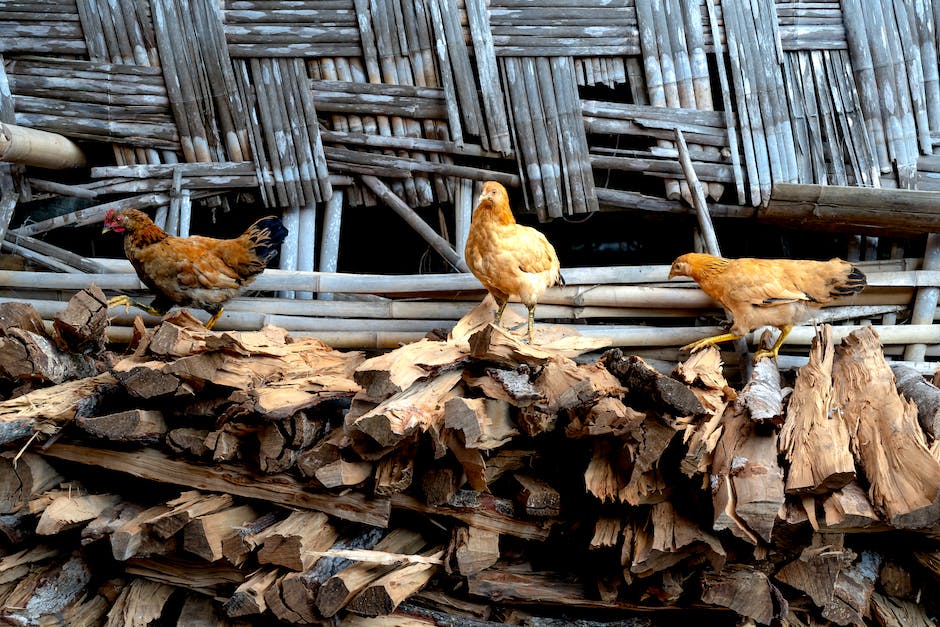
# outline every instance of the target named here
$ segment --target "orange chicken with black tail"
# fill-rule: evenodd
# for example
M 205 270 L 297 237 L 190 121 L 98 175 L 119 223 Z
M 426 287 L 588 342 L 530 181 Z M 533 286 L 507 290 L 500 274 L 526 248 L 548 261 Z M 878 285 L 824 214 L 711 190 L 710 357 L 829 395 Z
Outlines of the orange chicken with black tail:
M 489 181 L 484 184 L 478 204 L 473 213 L 465 249 L 465 260 L 470 270 L 494 298 L 498 306 L 495 321 L 499 325 L 508 300 L 515 295 L 528 308 L 527 339 L 531 343 L 533 338 L 534 314 L 538 301 L 546 289 L 557 284 L 563 284 L 558 257 L 552 245 L 543 234 L 534 228 L 517 224 L 510 207 L 506 189 L 499 182 Z
M 219 239 L 201 236 L 179 237 L 168 235 L 140 210 L 127 209 L 107 212 L 103 232 L 113 231 L 124 235 L 124 249 L 139 278 L 156 296 L 149 306 L 137 303 L 125 295 L 112 298 L 108 306 L 135 306 L 154 315 L 164 315 L 172 306 L 199 307 L 212 315 L 204 326 L 210 330 L 221 315 L 224 305 L 266 268 L 267 263 L 276 253 L 288 232 L 279 218 L 269 216 L 256 221 L 241 236 L 230 239 Z
M 810 319 L 819 308 L 861 292 L 867 284 L 865 275 L 852 264 L 837 258 L 826 261 L 740 258 L 730 259 L 699 253 L 688 253 L 677 258 L 670 267 L 669 278 L 684 276 L 694 279 L 704 292 L 722 304 L 731 317 L 733 323 L 728 333 L 702 339 L 682 347 L 693 352 L 721 342 L 738 339 L 753 330 L 767 325 L 780 329 L 780 335 L 771 349 L 758 351 L 754 356 L 755 361 L 761 357 L 770 356 L 776 359 L 780 348 L 793 326 Z

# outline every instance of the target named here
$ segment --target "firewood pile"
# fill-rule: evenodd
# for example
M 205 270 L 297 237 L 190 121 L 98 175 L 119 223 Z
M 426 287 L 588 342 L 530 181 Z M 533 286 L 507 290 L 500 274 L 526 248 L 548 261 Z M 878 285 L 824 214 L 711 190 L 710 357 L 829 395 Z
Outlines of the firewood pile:
M 96 287 L 77 294 L 49 328 L 29 305 L 6 303 L 0 309 L 0 373 L 6 400 L 0 403 L 0 618 L 16 625 L 237 625 L 254 624 L 435 625 L 688 625 L 932 625 L 940 570 L 940 463 L 934 442 L 940 427 L 940 391 L 917 373 L 889 367 L 875 331 L 862 328 L 834 347 L 828 325 L 819 327 L 808 364 L 789 382 L 764 358 L 740 391 L 730 387 L 715 348 L 693 354 L 667 376 L 640 359 L 559 326 L 538 326 L 533 344 L 521 342 L 525 322 L 507 311 L 503 327 L 493 326 L 490 300 L 468 313 L 453 329 L 375 356 L 339 351 L 312 337 L 293 337 L 275 326 L 252 332 L 208 332 L 186 312 L 173 312 L 151 329 L 138 320 L 131 343 L 119 354 L 106 344 L 106 298 Z

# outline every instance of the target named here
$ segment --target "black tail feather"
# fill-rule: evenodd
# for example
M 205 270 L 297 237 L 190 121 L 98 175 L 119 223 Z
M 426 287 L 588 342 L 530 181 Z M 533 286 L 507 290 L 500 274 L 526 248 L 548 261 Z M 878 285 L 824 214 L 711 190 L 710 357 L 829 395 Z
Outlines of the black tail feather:
M 832 296 L 842 297 L 847 296 L 861 292 L 867 285 L 867 279 L 864 273 L 856 267 L 852 266 L 850 272 L 845 276 L 844 280 L 833 287 L 830 292 Z
M 280 219 L 274 216 L 269 216 L 260 219 L 249 228 L 248 232 L 253 244 L 253 249 L 258 257 L 267 261 L 274 257 L 284 240 L 288 234 L 288 229 L 285 227 Z

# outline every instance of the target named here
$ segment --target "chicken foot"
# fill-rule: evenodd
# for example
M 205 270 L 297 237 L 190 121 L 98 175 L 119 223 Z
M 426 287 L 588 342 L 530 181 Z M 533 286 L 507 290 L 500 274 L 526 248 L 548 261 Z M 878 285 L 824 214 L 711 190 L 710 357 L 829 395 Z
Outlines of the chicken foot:
M 150 305 L 144 304 L 134 300 L 126 295 L 119 295 L 108 300 L 108 308 L 123 306 L 126 313 L 133 306 L 157 317 L 161 316 L 165 313 L 158 310 Z
M 723 342 L 736 340 L 743 336 L 741 336 L 731 333 L 725 333 L 695 341 L 684 346 L 682 346 L 680 350 L 688 350 L 693 353 L 713 345 Z
M 206 330 L 211 330 L 216 322 L 220 317 L 225 307 L 219 307 L 219 309 L 214 313 L 212 315 L 207 321 L 204 326 Z
M 788 325 L 780 329 L 780 335 L 770 350 L 763 349 L 756 351 L 753 357 L 753 361 L 756 363 L 761 357 L 771 357 L 775 362 L 778 357 L 779 350 L 792 328 L 792 325 Z

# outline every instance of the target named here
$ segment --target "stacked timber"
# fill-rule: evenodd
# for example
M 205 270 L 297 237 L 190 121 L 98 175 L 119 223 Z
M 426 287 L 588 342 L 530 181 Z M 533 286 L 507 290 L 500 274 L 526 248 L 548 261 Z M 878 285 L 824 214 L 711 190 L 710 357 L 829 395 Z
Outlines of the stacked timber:
M 524 320 L 507 310 L 502 327 L 492 324 L 494 304 L 488 299 L 449 330 L 370 357 L 268 326 L 253 332 L 208 332 L 187 313 L 172 313 L 149 329 L 138 319 L 132 341 L 121 355 L 108 350 L 106 297 L 97 288 L 79 293 L 49 327 L 28 304 L 0 305 L 0 444 L 0 616 L 19 625 L 219 624 L 485 625 L 676 625 L 699 619 L 715 625 L 929 625 L 936 614 L 940 556 L 939 390 L 915 372 L 887 362 L 874 329 L 859 329 L 835 346 L 829 326 L 819 327 L 806 365 L 787 381 L 770 359 L 761 360 L 741 390 L 728 385 L 717 349 L 700 350 L 666 374 L 619 348 L 585 359 L 608 343 L 561 327 L 538 325 L 533 343 L 523 343 Z

